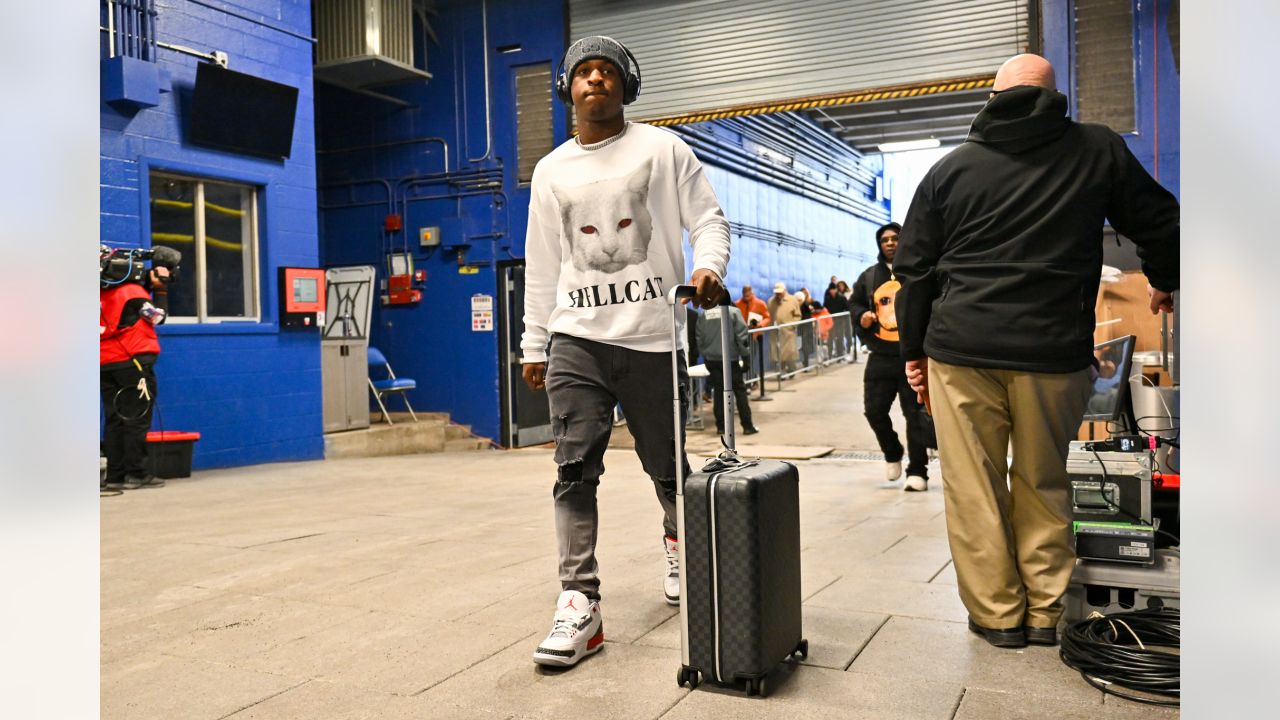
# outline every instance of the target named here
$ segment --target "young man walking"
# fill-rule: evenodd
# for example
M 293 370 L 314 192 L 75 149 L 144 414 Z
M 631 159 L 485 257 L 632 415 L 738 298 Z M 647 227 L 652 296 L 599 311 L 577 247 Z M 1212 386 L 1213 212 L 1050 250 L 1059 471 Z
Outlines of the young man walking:
M 557 95 L 574 108 L 579 134 L 540 160 L 533 175 L 526 247 L 525 329 L 522 344 L 525 383 L 548 393 L 559 470 L 553 491 L 561 586 L 550 634 L 538 645 L 533 657 L 538 664 L 570 666 L 602 648 L 604 640 L 596 550 L 598 523 L 596 492 L 611 431 L 613 406 L 621 403 L 644 471 L 651 477 L 664 513 L 663 540 L 668 570 L 662 582 L 666 603 L 679 605 L 679 576 L 675 508 L 676 461 L 689 468 L 684 457 L 675 458 L 670 380 L 672 312 L 664 297 L 671 286 L 685 282 L 683 232 L 687 230 L 693 251 L 694 303 L 708 309 L 719 297 L 729 255 L 729 228 L 701 165 L 687 145 L 671 132 L 624 120 L 623 106 L 636 99 L 641 81 L 636 60 L 622 44 L 603 36 L 580 39 L 567 50 L 556 86 Z M 683 352 L 678 363 L 682 400 L 687 400 L 688 380 Z
M 864 412 L 886 460 L 886 480 L 894 481 L 901 477 L 904 447 L 891 423 L 890 410 L 896 396 L 906 424 L 908 466 L 903 491 L 926 491 L 928 487 L 928 457 L 920 415 L 922 407 L 907 380 L 904 361 L 901 357 L 895 307 L 895 298 L 899 285 L 893 269 L 901 226 L 891 222 L 879 228 L 876 234 L 879 251 L 877 263 L 865 270 L 854 284 L 850 310 L 869 355 L 864 373 Z

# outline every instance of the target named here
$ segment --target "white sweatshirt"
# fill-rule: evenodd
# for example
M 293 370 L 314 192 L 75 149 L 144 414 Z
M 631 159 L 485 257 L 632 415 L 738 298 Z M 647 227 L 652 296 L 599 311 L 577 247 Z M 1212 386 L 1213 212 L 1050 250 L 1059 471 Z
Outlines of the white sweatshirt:
M 665 303 L 668 288 L 685 281 L 683 231 L 688 229 L 695 269 L 709 269 L 723 280 L 729 256 L 729 227 L 700 163 L 686 144 L 672 132 L 639 123 L 628 123 L 623 133 L 587 147 L 573 139 L 561 145 L 538 162 L 533 174 L 526 246 L 524 333 L 521 344 L 524 362 L 545 362 L 549 333 L 560 333 L 642 351 L 671 352 L 671 308 Z

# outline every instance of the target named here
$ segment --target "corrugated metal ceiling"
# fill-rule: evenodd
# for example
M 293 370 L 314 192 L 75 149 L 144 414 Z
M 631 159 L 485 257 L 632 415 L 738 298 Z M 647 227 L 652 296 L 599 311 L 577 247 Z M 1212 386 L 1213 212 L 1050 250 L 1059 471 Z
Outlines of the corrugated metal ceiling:
M 607 34 L 625 43 L 637 56 L 644 75 L 641 97 L 627 110 L 630 118 L 670 123 L 705 119 L 708 114 L 727 116 L 799 109 L 816 98 L 828 99 L 810 115 L 859 149 L 873 149 L 878 142 L 934 136 L 946 143 L 961 140 L 987 94 L 983 88 L 937 94 L 946 80 L 989 78 L 1005 59 L 1027 48 L 1027 0 L 813 0 L 809 2 L 780 2 L 776 0 L 660 0 L 649 2 L 625 2 L 618 0 L 570 0 L 571 38 Z M 915 88 L 907 97 L 852 100 L 861 90 Z M 847 99 L 849 103 L 833 103 L 832 98 Z

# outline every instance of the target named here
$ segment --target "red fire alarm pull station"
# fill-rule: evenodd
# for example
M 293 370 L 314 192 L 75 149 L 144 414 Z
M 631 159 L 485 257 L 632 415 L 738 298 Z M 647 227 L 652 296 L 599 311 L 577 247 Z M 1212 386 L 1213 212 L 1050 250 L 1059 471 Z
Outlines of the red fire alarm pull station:
M 326 295 L 324 270 L 316 268 L 279 267 L 279 320 L 281 328 L 316 328 L 324 325 L 324 319 Z
M 411 253 L 392 253 L 387 256 L 388 276 L 383 282 L 383 288 L 382 301 L 384 305 L 403 305 L 419 302 L 422 298 L 422 292 L 419 286 L 426 278 L 425 270 L 414 271 L 413 260 Z

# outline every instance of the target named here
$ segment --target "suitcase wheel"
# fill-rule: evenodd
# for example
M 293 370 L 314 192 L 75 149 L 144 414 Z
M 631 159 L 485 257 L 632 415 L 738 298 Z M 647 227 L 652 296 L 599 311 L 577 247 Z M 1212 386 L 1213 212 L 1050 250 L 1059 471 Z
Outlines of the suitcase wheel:
M 807 659 L 808 655 L 808 649 L 809 647 L 807 639 L 802 639 L 792 653 L 800 659 Z
M 700 683 L 700 672 L 696 669 L 688 666 L 682 665 L 678 671 L 677 676 L 678 685 L 682 687 L 687 684 L 690 689 L 695 689 Z
M 766 680 L 765 676 L 760 678 L 750 679 L 746 680 L 746 690 L 748 696 L 757 696 L 764 697 L 767 691 Z

